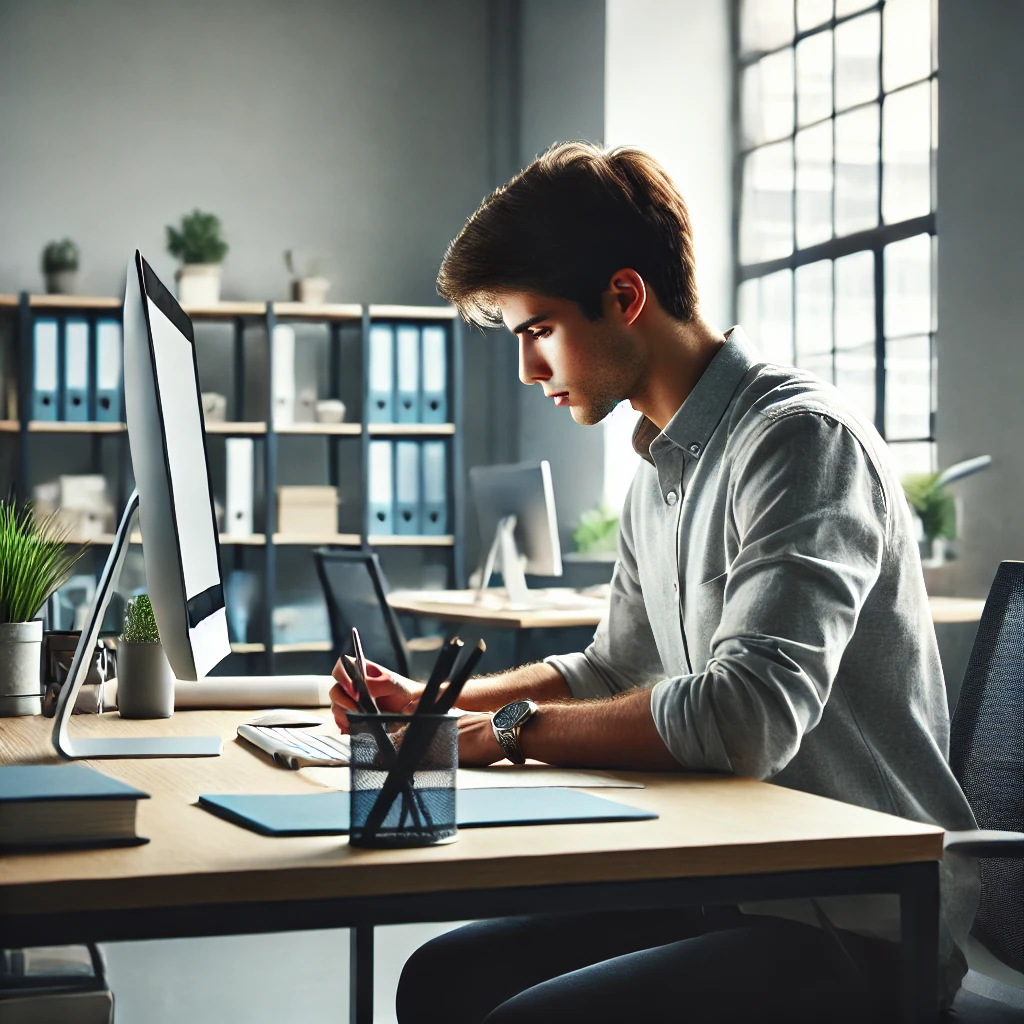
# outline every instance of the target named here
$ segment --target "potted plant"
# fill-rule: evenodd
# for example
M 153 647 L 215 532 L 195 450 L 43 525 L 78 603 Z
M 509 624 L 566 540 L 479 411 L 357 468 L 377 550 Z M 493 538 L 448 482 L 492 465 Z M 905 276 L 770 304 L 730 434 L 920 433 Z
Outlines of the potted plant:
M 182 218 L 180 228 L 167 226 L 168 251 L 183 262 L 176 274 L 178 298 L 182 305 L 216 305 L 220 300 L 221 265 L 229 247 L 222 235 L 221 222 L 217 216 L 197 209 Z
M 581 514 L 580 524 L 574 532 L 573 537 L 579 552 L 594 555 L 603 555 L 614 554 L 617 550 L 617 543 L 619 528 L 619 513 L 603 504 L 598 507 Z
M 141 594 L 130 599 L 126 607 L 125 621 L 122 635 L 118 638 L 117 653 L 118 686 L 117 697 L 119 716 L 127 718 L 168 718 L 173 713 L 175 678 L 163 650 L 155 617 L 148 594 Z
M 285 250 L 284 257 L 286 267 L 292 278 L 291 285 L 291 299 L 304 303 L 317 304 L 324 302 L 331 283 L 323 274 L 325 259 L 315 254 L 301 261 L 293 250 Z
M 42 260 L 42 267 L 47 294 L 72 294 L 75 290 L 80 255 L 78 246 L 69 237 L 59 241 L 53 241 L 47 244 L 44 250 Z
M 18 511 L 12 502 L 0 500 L 0 716 L 37 714 L 41 712 L 42 677 L 41 672 L 42 621 L 34 618 L 49 597 L 67 581 L 84 548 L 66 544 L 67 533 L 53 515 L 37 520 L 29 506 Z

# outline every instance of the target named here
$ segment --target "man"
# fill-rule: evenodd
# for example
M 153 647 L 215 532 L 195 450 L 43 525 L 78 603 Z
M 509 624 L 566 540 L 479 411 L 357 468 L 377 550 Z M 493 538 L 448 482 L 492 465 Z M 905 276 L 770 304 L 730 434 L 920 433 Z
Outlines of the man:
M 472 322 L 507 326 L 520 342 L 520 379 L 540 386 L 581 425 L 597 424 L 623 399 L 641 414 L 633 442 L 642 459 L 625 502 L 609 607 L 588 650 L 472 682 L 462 693 L 459 741 L 461 762 L 480 766 L 510 755 L 564 765 L 733 772 L 954 829 L 974 828 L 973 816 L 945 761 L 948 717 L 943 680 L 909 511 L 883 440 L 840 392 L 806 372 L 764 363 L 738 326 L 725 336 L 701 317 L 695 285 L 691 229 L 684 201 L 662 168 L 644 153 L 574 144 L 556 146 L 483 203 L 447 251 L 438 290 Z M 866 896 L 683 911 L 520 918 L 470 925 L 426 944 L 406 965 L 398 995 L 399 1021 L 736 1020 L 884 1020 L 897 1006 L 899 916 L 895 898 Z M 966 934 L 977 902 L 976 880 L 964 865 L 943 865 L 942 996 L 948 1004 L 964 970 L 953 940 Z M 422 686 L 377 667 L 372 676 L 377 699 L 388 710 L 412 710 Z M 335 718 L 346 729 L 352 685 L 339 664 L 333 695 Z

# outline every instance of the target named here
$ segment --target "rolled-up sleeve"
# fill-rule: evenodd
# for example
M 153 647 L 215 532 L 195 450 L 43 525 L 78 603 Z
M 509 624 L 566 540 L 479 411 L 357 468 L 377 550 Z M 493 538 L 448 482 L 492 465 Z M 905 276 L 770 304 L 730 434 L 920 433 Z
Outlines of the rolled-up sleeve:
M 652 712 L 659 734 L 681 765 L 691 769 L 726 771 L 762 779 L 776 775 L 796 753 L 804 735 L 818 724 L 843 655 L 864 604 L 879 575 L 887 536 L 887 513 L 883 491 L 869 457 L 850 430 L 832 418 L 802 410 L 765 422 L 735 469 L 732 485 L 732 521 L 737 547 L 727 575 L 721 621 L 711 640 L 710 657 L 702 673 L 661 680 L 652 691 Z
M 611 582 L 609 604 L 597 628 L 593 641 L 584 652 L 549 657 L 544 660 L 562 674 L 573 697 L 584 699 L 608 697 L 637 686 L 651 685 L 664 677 L 664 672 L 652 631 L 639 580 L 630 509 L 634 482 L 625 500 L 618 540 L 618 556 Z

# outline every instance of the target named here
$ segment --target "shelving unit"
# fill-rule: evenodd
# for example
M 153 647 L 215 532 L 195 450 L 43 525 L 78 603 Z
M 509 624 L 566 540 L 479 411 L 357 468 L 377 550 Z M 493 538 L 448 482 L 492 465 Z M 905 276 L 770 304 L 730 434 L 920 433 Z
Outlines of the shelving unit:
M 232 325 L 232 382 L 227 421 L 205 423 L 208 437 L 251 437 L 257 444 L 256 457 L 262 468 L 263 504 L 255 510 L 262 521 L 262 532 L 242 537 L 221 534 L 223 572 L 243 567 L 246 549 L 261 549 L 261 594 L 278 594 L 277 550 L 329 546 L 360 548 L 446 550 L 448 586 L 464 586 L 462 539 L 462 325 L 451 307 L 230 301 L 211 306 L 185 306 L 185 311 L 194 322 Z M 30 496 L 31 440 L 32 435 L 82 435 L 92 439 L 90 466 L 67 466 L 68 472 L 101 471 L 103 444 L 116 444 L 119 469 L 112 499 L 118 512 L 127 500 L 128 453 L 126 423 L 35 422 L 26 418 L 31 405 L 33 332 L 36 316 L 87 318 L 93 338 L 97 319 L 121 314 L 122 301 L 107 297 L 20 294 L 0 296 L 0 313 L 15 317 L 18 370 L 18 418 L 0 421 L 0 445 L 17 441 L 16 494 L 23 501 Z M 452 422 L 437 424 L 366 422 L 370 326 L 374 320 L 450 326 L 447 335 L 448 400 Z M 448 441 L 448 503 L 451 532 L 441 536 L 367 535 L 365 527 L 369 441 L 380 437 L 442 439 Z M 346 475 L 359 481 L 359 532 L 307 535 L 284 534 L 277 530 L 278 440 L 291 437 L 324 438 L 328 447 L 328 481 L 308 481 L 339 486 L 340 445 L 345 444 Z M 269 369 L 273 364 L 274 327 L 283 323 L 322 325 L 327 329 L 329 370 L 320 398 L 341 398 L 343 375 L 349 382 L 356 373 L 360 408 L 347 396 L 349 422 L 274 424 L 272 384 Z M 329 640 L 266 644 L 273 633 L 273 600 L 263 601 L 257 640 L 231 643 L 234 655 L 262 657 L 262 671 L 274 671 L 275 655 L 330 652 Z M 266 378 L 259 409 L 246 409 L 246 367 L 253 342 L 245 336 L 249 327 L 265 331 Z M 110 546 L 114 535 L 107 533 L 89 542 L 96 547 Z M 342 331 L 355 358 L 342 360 Z

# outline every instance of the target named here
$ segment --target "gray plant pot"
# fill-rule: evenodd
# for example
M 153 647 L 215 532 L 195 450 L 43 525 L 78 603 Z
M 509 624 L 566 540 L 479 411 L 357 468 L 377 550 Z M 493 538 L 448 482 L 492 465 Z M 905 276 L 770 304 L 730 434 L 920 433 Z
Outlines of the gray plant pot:
M 59 271 L 50 271 L 45 273 L 46 291 L 51 294 L 74 294 L 77 286 L 78 270 L 63 270 Z
M 0 623 L 0 716 L 40 715 L 42 690 L 41 671 L 42 621 L 37 620 L 24 623 Z
M 118 639 L 117 650 L 117 690 L 118 712 L 121 717 L 139 719 L 167 718 L 172 715 L 174 708 L 174 690 L 175 678 L 160 643 L 133 643 Z

